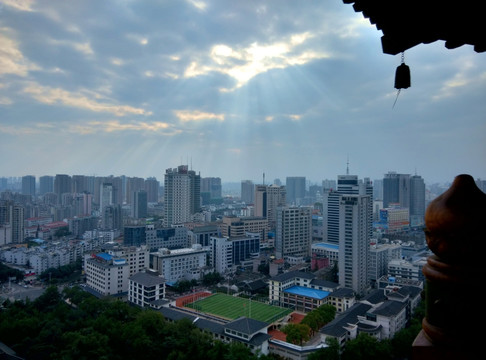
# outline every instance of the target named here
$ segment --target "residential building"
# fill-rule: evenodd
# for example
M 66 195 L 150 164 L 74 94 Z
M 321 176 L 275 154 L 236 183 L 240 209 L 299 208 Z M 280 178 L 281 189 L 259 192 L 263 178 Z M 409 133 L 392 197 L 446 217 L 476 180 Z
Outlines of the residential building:
M 147 192 L 144 190 L 138 190 L 133 193 L 132 210 L 132 217 L 136 219 L 142 219 L 147 218 L 147 209 L 148 205 L 147 196 Z
M 201 207 L 200 175 L 196 175 L 194 171 L 188 169 L 188 165 L 181 165 L 177 168 L 171 169 L 167 169 L 164 178 L 164 226 L 168 227 L 173 225 L 180 224 L 191 221 L 191 215 L 200 211 Z
M 425 196 L 426 190 L 425 183 L 422 177 L 418 175 L 414 175 L 410 177 L 410 224 L 412 228 L 424 227 L 425 221 L 425 212 L 426 208 L 425 203 Z
M 291 205 L 298 206 L 302 205 L 306 194 L 306 178 L 303 176 L 299 176 L 295 177 L 286 177 L 286 198 L 287 204 Z
M 226 237 L 243 237 L 247 232 L 256 233 L 260 234 L 260 245 L 263 246 L 267 243 L 268 235 L 267 237 L 268 227 L 268 220 L 263 217 L 246 217 L 228 216 L 224 216 L 221 223 L 219 223 L 219 227 L 221 230 L 221 236 Z
M 54 191 L 54 177 L 52 176 L 41 176 L 39 179 L 39 195 L 43 195 L 47 193 L 53 193 Z
M 71 193 L 72 191 L 72 181 L 71 176 L 64 174 L 56 174 L 54 180 L 54 192 L 57 196 L 57 200 L 58 204 L 61 204 L 62 195 L 66 193 Z
M 36 195 L 36 177 L 32 175 L 27 175 L 22 177 L 22 194 L 25 195 L 29 195 L 34 199 Z
M 371 199 L 369 195 L 339 195 L 339 202 L 339 284 L 343 287 L 353 289 L 357 294 L 362 295 L 366 292 L 369 287 L 368 276 L 368 265 L 370 241 L 369 220 L 370 203 Z
M 121 205 L 117 204 L 118 205 L 108 205 L 104 207 L 101 213 L 101 226 L 103 230 L 123 230 L 123 214 Z
M 183 280 L 199 280 L 201 277 L 202 268 L 206 267 L 207 250 L 202 248 L 201 244 L 196 244 L 189 248 L 170 250 L 166 248 L 162 248 L 155 252 L 150 252 L 149 268 L 161 274 L 168 284 L 174 284 L 178 281 Z
M 238 238 L 216 237 L 211 237 L 210 241 L 209 264 L 211 266 L 218 272 L 222 274 L 229 271 L 233 271 L 235 266 L 253 266 L 252 259 L 259 256 L 260 248 L 260 239 L 259 234 L 252 233 L 248 233 L 243 237 Z
M 165 298 L 165 279 L 157 272 L 149 270 L 142 272 L 137 272 L 129 277 L 128 288 L 128 301 L 143 308 L 146 307 L 153 307 L 154 303 Z
M 154 177 L 150 177 L 145 180 L 144 185 L 144 189 L 147 193 L 147 202 L 150 203 L 158 203 L 159 201 L 159 190 L 160 184 L 158 180 Z
M 188 232 L 188 236 L 190 237 L 191 241 L 190 240 L 191 245 L 194 244 L 199 244 L 204 247 L 209 247 L 210 243 L 210 238 L 213 236 L 217 237 L 221 236 L 221 232 L 219 227 L 215 224 L 211 224 L 209 225 L 200 225 L 192 227 Z
M 254 183 L 250 180 L 242 180 L 241 183 L 241 201 L 245 203 L 246 204 L 253 204 L 255 199 L 255 187 Z
M 129 266 L 127 262 L 124 258 L 118 258 L 106 253 L 97 253 L 90 255 L 85 255 L 84 268 L 86 276 L 86 283 L 87 287 L 98 295 L 102 296 L 119 295 L 128 291 Z
M 286 191 L 285 186 L 281 186 L 273 184 L 268 186 L 266 185 L 256 185 L 255 190 L 254 215 L 258 217 L 265 217 L 268 221 L 269 229 L 276 229 L 276 222 L 277 208 L 280 207 L 286 206 Z
M 147 225 L 146 230 L 146 244 L 150 251 L 156 251 L 160 248 L 174 249 L 181 248 L 186 248 L 191 246 L 191 239 L 188 232 L 187 228 L 183 226 L 172 227 L 162 228 L 157 228 L 153 225 Z
M 328 296 L 339 288 L 339 285 L 335 283 L 317 279 L 315 275 L 311 273 L 296 271 L 291 271 L 276 276 L 269 279 L 269 300 L 271 304 L 281 306 L 293 308 L 299 311 L 308 312 L 328 302 Z
M 380 209 L 379 214 L 379 221 L 375 224 L 375 228 L 380 230 L 386 234 L 391 234 L 398 233 L 406 231 L 410 229 L 409 214 L 409 208 L 400 207 L 397 203 L 395 206 L 391 205 L 387 208 Z
M 204 204 L 208 204 L 212 201 L 216 199 L 222 199 L 222 191 L 221 178 L 217 177 L 207 177 L 205 178 L 201 178 L 201 196 L 204 200 L 203 194 L 206 194 L 207 202 Z
M 125 226 L 124 229 L 124 235 L 123 244 L 126 246 L 132 246 L 139 247 L 146 244 L 146 228 L 145 224 L 140 226 Z
M 275 244 L 277 259 L 284 259 L 288 262 L 293 263 L 297 263 L 302 262 L 311 255 L 312 232 L 312 215 L 311 208 L 301 207 L 279 207 L 277 210 L 277 220 Z
M 377 281 L 384 275 L 388 274 L 388 270 L 389 262 L 393 260 L 398 260 L 402 258 L 402 247 L 398 244 L 381 244 L 374 242 L 370 243 L 370 248 L 368 264 L 368 278 L 370 283 L 372 287 L 377 287 Z
M 24 242 L 24 207 L 12 201 L 0 201 L 0 226 L 3 226 L 4 230 L 4 236 L 6 244 L 11 243 L 18 244 Z M 10 239 L 6 238 L 10 235 Z

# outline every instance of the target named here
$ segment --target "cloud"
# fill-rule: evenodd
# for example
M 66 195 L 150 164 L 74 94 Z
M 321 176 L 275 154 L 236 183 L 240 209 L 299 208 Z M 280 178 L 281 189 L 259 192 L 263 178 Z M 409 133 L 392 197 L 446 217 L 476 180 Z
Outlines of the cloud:
M 207 6 L 207 5 L 204 1 L 192 0 L 187 0 L 187 2 L 199 10 L 206 10 Z
M 83 91 L 77 92 L 71 92 L 58 88 L 52 88 L 43 86 L 36 84 L 32 84 L 25 87 L 23 91 L 41 103 L 52 105 L 61 104 L 70 107 L 78 108 L 95 112 L 104 112 L 113 114 L 117 116 L 136 115 L 151 115 L 152 113 L 140 108 L 124 105 L 111 104 L 106 102 L 101 102 L 97 99 L 103 98 L 103 96 L 94 92 L 90 92 L 88 96 L 83 93 Z
M 33 70 L 37 70 L 39 67 L 32 63 L 25 58 L 19 48 L 18 44 L 12 38 L 10 29 L 6 28 L 0 28 L 0 75 L 7 74 L 13 74 L 24 77 L 27 76 L 28 72 Z
M 69 132 L 79 133 L 84 135 L 102 132 L 109 133 L 116 132 L 139 131 L 137 132 L 155 133 L 165 135 L 174 135 L 179 134 L 181 130 L 176 129 L 170 124 L 163 122 L 134 122 L 127 122 L 123 123 L 117 120 L 112 120 L 108 121 L 92 121 L 88 122 L 84 125 L 71 125 L 68 129 Z
M 70 47 L 75 50 L 85 55 L 89 56 L 94 54 L 94 52 L 89 42 L 78 42 L 62 40 L 50 39 L 49 42 L 54 45 L 59 46 L 65 46 Z
M 34 2 L 34 0 L 3 0 L 0 6 L 5 5 L 20 11 L 33 11 L 32 7 L 31 6 Z
M 13 102 L 10 98 L 4 97 L 0 97 L 0 105 L 9 105 L 13 103 Z
M 208 54 L 201 56 L 199 60 L 192 61 L 186 69 L 183 75 L 187 78 L 195 77 L 207 74 L 211 72 L 219 72 L 228 75 L 236 80 L 236 85 L 234 89 L 220 89 L 225 92 L 240 88 L 255 76 L 273 69 L 283 69 L 290 66 L 299 65 L 303 65 L 314 60 L 326 58 L 330 57 L 330 53 L 309 49 L 305 49 L 302 45 L 314 36 L 309 32 L 304 32 L 291 35 L 279 41 L 266 44 L 261 44 L 255 42 L 246 47 L 237 47 L 233 48 L 224 44 L 213 45 Z
M 178 119 L 182 122 L 192 122 L 190 121 L 198 122 L 203 121 L 210 120 L 225 121 L 225 118 L 224 114 L 209 113 L 196 110 L 195 111 L 183 110 L 175 110 L 174 113 Z

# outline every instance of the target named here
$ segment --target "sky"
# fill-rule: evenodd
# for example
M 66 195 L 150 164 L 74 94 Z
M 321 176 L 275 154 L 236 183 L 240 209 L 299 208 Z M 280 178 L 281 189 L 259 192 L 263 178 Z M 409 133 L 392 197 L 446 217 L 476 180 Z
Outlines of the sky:
M 205 177 L 220 177 L 223 182 L 238 182 L 245 179 L 270 182 L 290 176 L 303 176 L 315 184 L 348 172 L 361 178 L 382 179 L 389 171 L 421 175 L 427 183 L 445 183 L 464 173 L 486 180 L 486 53 L 476 53 L 470 44 L 451 50 L 445 48 L 443 41 L 415 46 L 404 53 L 404 60 L 411 70 L 411 87 L 400 91 L 398 98 L 394 83 L 395 69 L 401 62 L 401 56 L 384 54 L 381 47 L 382 32 L 342 0 L 296 1 L 292 0 L 246 1 L 226 0 L 112 0 L 74 0 L 70 1 L 0 0 L 0 177 L 31 175 L 39 176 L 61 174 L 78 175 L 155 177 L 162 181 L 166 169 L 185 164 Z

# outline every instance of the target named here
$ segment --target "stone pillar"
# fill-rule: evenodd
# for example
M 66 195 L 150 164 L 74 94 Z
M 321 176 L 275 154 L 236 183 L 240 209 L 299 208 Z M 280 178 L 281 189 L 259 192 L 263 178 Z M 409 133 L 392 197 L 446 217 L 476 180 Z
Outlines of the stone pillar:
M 426 313 L 422 325 L 423 330 L 414 343 L 414 359 L 425 358 L 417 355 L 417 350 L 429 356 L 440 353 L 443 358 L 458 358 L 471 359 L 476 358 L 477 350 L 484 347 L 480 341 L 484 341 L 483 329 L 486 318 L 486 309 L 483 304 L 483 288 L 486 278 L 486 194 L 479 189 L 470 175 L 458 175 L 447 191 L 432 201 L 425 213 L 425 230 L 428 247 L 435 254 L 428 258 L 427 264 L 422 268 L 426 279 L 425 288 Z M 424 352 L 425 342 L 429 348 Z

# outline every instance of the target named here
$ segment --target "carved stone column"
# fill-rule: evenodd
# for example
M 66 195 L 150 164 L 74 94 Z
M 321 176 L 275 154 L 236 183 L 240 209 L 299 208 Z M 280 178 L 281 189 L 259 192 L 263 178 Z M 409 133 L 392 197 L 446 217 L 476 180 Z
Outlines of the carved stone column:
M 486 194 L 479 189 L 470 175 L 458 175 L 447 191 L 432 201 L 425 213 L 426 238 L 429 248 L 435 255 L 429 257 L 423 269 L 423 273 L 426 279 L 425 288 L 426 314 L 422 324 L 423 333 L 416 339 L 415 348 L 421 335 L 426 335 L 422 340 L 422 344 L 426 341 L 438 351 L 452 358 L 459 353 L 465 356 L 460 358 L 476 358 L 474 349 L 484 348 L 484 331 L 486 310 L 484 306 L 483 289 L 486 285 Z

